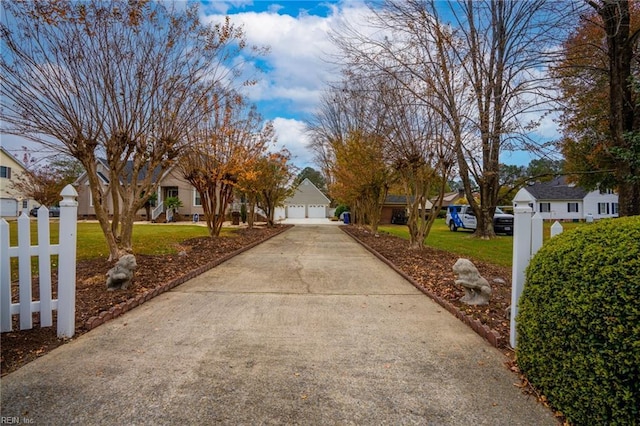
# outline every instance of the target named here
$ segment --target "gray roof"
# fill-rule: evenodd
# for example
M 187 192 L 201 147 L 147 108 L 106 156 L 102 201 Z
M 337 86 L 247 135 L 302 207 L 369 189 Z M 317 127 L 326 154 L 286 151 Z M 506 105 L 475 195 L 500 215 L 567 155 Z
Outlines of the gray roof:
M 564 178 L 557 178 L 549 182 L 539 182 L 524 188 L 537 200 L 583 200 L 588 191 L 581 187 L 567 184 Z
M 404 195 L 387 195 L 384 202 L 385 205 L 406 205 L 407 203 L 407 197 Z M 413 197 L 410 199 L 413 200 Z

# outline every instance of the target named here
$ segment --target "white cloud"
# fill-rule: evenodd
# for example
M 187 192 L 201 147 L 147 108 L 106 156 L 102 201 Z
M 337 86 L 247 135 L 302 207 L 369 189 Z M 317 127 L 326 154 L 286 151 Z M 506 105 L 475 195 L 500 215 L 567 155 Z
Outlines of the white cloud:
M 329 4 L 330 12 L 326 17 L 312 15 L 302 12 L 297 17 L 277 13 L 279 8 L 272 8 L 266 12 L 247 12 L 230 15 L 232 24 L 243 25 L 248 46 L 270 46 L 270 53 L 258 62 L 264 62 L 267 73 L 258 75 L 259 80 L 257 84 L 246 89 L 246 94 L 250 100 L 258 105 L 261 112 L 266 118 L 272 120 L 278 137 L 278 148 L 285 147 L 291 152 L 295 164 L 299 167 L 314 166 L 312 152 L 307 149 L 308 138 L 305 132 L 304 119 L 314 112 L 328 81 L 337 80 L 336 67 L 327 60 L 332 54 L 336 53 L 336 49 L 329 39 L 330 30 L 345 18 L 351 23 L 362 19 L 363 11 L 368 9 L 361 2 L 349 1 L 339 4 Z M 216 24 L 224 18 L 220 11 L 207 7 L 202 21 Z M 218 9 L 226 11 L 229 9 L 218 5 Z
M 337 79 L 336 67 L 327 60 L 337 50 L 329 39 L 330 29 L 347 14 L 356 16 L 354 10 L 362 10 L 362 5 L 355 2 L 349 2 L 346 6 L 330 5 L 330 15 L 324 17 L 302 13 L 296 17 L 272 12 L 247 12 L 230 15 L 232 23 L 243 26 L 246 34 L 246 38 L 248 46 L 270 46 L 270 53 L 263 59 L 268 73 L 259 75 L 260 80 L 258 84 L 248 89 L 247 94 L 250 100 L 257 103 L 264 102 L 283 102 L 289 106 L 280 116 L 297 117 L 313 112 L 327 83 Z M 220 22 L 224 17 L 219 14 L 211 14 L 204 17 L 202 21 L 214 23 Z
M 313 153 L 307 148 L 308 138 L 305 132 L 305 126 L 304 122 L 295 119 L 277 118 L 272 121 L 278 138 L 277 148 L 279 149 L 283 147 L 287 148 L 292 154 L 292 162 L 301 168 L 309 166 L 314 168 L 313 159 Z

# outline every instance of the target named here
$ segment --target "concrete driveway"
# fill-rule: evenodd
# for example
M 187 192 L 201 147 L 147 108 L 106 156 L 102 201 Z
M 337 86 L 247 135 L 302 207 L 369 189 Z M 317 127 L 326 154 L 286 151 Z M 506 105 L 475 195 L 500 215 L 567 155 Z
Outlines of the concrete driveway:
M 298 226 L 63 346 L 2 379 L 1 414 L 44 425 L 97 425 L 116 424 L 139 425 L 213 424 L 392 425 L 407 424 L 438 425 L 555 425 L 552 414 L 514 386 L 519 379 L 505 367 L 503 355 L 335 227 L 319 226 Z

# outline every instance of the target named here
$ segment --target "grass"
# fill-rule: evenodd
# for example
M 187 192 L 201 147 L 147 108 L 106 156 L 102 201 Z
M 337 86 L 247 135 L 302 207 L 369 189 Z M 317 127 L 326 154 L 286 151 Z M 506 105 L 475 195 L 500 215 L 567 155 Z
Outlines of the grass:
M 496 239 L 488 240 L 483 240 L 472 237 L 472 231 L 460 229 L 456 232 L 450 232 L 443 219 L 437 219 L 434 224 L 429 235 L 425 241 L 425 245 L 459 255 L 511 268 L 512 263 L 513 237 L 500 235 Z M 378 230 L 405 239 L 409 239 L 408 231 L 406 225 L 381 225 Z M 584 223 L 566 222 L 562 224 L 564 231 L 585 225 Z M 550 236 L 551 222 L 544 222 L 543 237 L 546 241 Z
M 180 242 L 193 238 L 207 236 L 208 232 L 206 227 L 193 225 L 135 224 L 132 241 L 134 253 L 153 255 L 159 255 L 177 253 Z M 77 258 L 81 260 L 103 257 L 108 257 L 109 251 L 102 231 L 98 223 L 87 223 L 79 222 L 77 232 Z M 59 221 L 50 221 L 50 241 L 53 245 L 58 243 L 59 235 Z M 16 221 L 10 221 L 10 246 L 16 246 L 18 238 Z M 31 221 L 31 245 L 37 245 L 37 222 Z M 233 229 L 223 229 L 220 235 L 227 236 L 232 235 Z
M 464 230 L 452 232 L 446 227 L 443 219 L 437 219 L 425 243 L 428 246 L 498 265 L 510 267 L 512 263 L 512 249 L 513 237 L 500 236 L 492 240 L 482 240 L 471 237 L 472 232 Z M 134 253 L 153 255 L 173 254 L 179 252 L 180 243 L 191 238 L 208 236 L 207 227 L 192 225 L 159 224 L 138 224 L 134 226 L 133 245 Z M 108 257 L 109 252 L 99 224 L 80 222 L 78 228 L 77 259 L 82 260 L 104 257 Z M 402 225 L 382 225 L 379 230 L 408 240 L 407 227 Z M 57 220 L 51 221 L 50 240 L 52 244 L 57 244 L 59 232 Z M 17 245 L 17 221 L 9 221 L 12 247 Z M 37 234 L 36 221 L 31 221 L 31 244 L 37 244 Z M 584 223 L 564 222 L 563 226 L 565 231 L 580 226 L 584 226 Z M 549 238 L 551 222 L 544 222 L 544 239 Z M 233 236 L 234 229 L 223 228 L 221 236 Z M 32 264 L 37 269 L 37 258 L 33 257 Z M 12 265 L 12 270 L 18 269 Z M 52 262 L 58 262 L 52 258 Z
M 181 242 L 192 238 L 208 236 L 208 231 L 206 227 L 194 225 L 158 224 L 135 224 L 132 241 L 134 253 L 139 254 L 156 255 L 171 254 L 179 252 Z M 77 232 L 77 260 L 83 260 L 108 257 L 109 251 L 102 231 L 98 223 L 87 223 L 79 222 Z M 51 220 L 50 225 L 50 241 L 53 245 L 59 242 L 59 224 L 58 220 Z M 15 247 L 18 241 L 17 220 L 9 221 L 10 245 Z M 31 245 L 37 245 L 37 221 L 31 221 Z M 18 258 L 11 258 L 12 281 L 18 278 Z M 32 274 L 38 274 L 38 257 L 31 257 Z M 233 236 L 235 230 L 224 227 L 221 232 L 221 236 Z M 57 254 L 51 257 L 52 268 L 57 264 Z

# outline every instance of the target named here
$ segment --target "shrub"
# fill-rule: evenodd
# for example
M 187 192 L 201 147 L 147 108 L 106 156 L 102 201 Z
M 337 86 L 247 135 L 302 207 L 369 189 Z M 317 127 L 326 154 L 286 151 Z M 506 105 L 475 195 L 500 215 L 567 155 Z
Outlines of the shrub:
M 334 213 L 334 216 L 339 218 L 342 213 L 346 211 L 350 211 L 349 207 L 345 205 L 338 205 Z
M 528 378 L 572 424 L 638 425 L 640 417 L 640 216 L 603 221 L 558 235 L 547 242 L 532 260 L 527 271 L 525 287 L 522 294 L 517 321 L 518 340 L 517 357 L 519 366 Z

